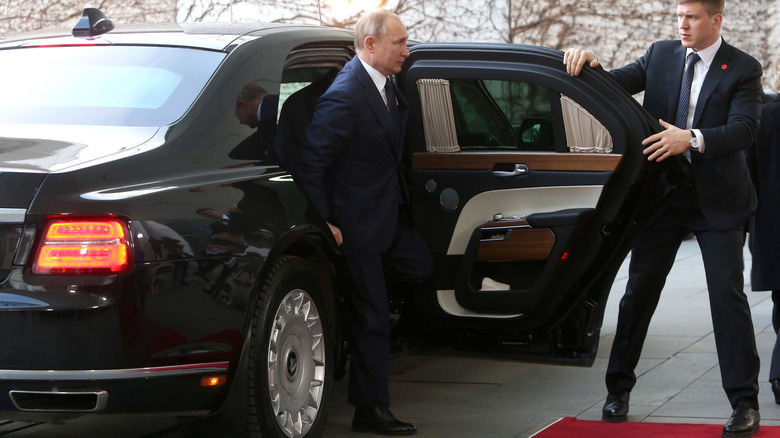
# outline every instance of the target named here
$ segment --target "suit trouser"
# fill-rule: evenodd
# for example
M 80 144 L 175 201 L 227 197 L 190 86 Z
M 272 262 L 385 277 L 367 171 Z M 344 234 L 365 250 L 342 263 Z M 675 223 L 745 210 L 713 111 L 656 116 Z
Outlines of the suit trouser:
M 769 381 L 776 380 L 780 380 L 780 336 L 776 337 L 771 360 L 769 374 Z M 773 327 L 776 334 L 780 331 L 780 309 L 777 308 L 780 306 L 780 290 L 772 290 L 772 296 L 773 306 L 772 317 Z
M 694 189 L 690 187 L 678 201 L 663 213 L 662 217 L 639 238 L 632 250 L 627 289 L 620 303 L 617 327 L 606 376 L 607 389 L 611 394 L 631 390 L 636 382 L 635 368 L 638 362 L 651 318 L 656 308 L 664 285 L 682 240 L 691 232 L 695 234 L 701 250 L 706 275 L 714 333 L 723 386 L 733 408 L 741 400 L 757 408 L 759 360 L 757 352 L 749 304 L 743 289 L 743 227 L 721 230 L 713 229 L 702 214 Z
M 399 224 L 394 242 L 388 251 L 380 255 L 358 256 L 345 256 L 345 262 L 350 274 L 352 312 L 350 324 L 351 339 L 350 352 L 349 403 L 357 407 L 389 406 L 389 395 L 387 379 L 387 365 L 390 354 L 390 317 L 385 278 L 385 273 L 404 283 L 422 283 L 429 278 L 433 270 L 433 262 L 429 251 L 417 229 L 408 224 Z

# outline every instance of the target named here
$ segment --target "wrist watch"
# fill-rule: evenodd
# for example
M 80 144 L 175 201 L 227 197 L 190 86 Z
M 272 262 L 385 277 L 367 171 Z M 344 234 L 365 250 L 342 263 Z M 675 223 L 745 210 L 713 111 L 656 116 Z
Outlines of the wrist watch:
M 697 150 L 698 150 L 698 140 L 693 130 L 691 130 L 690 148 Z

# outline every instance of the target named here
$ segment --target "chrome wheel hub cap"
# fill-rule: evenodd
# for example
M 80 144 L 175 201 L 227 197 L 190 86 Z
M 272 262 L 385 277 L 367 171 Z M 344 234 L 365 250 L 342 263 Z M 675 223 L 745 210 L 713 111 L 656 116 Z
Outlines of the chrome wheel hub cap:
M 302 437 L 307 433 L 315 421 L 322 401 L 325 372 L 325 346 L 323 342 L 323 329 L 318 310 L 312 298 L 303 290 L 297 289 L 288 293 L 281 302 L 275 314 L 268 351 L 268 372 L 270 401 L 278 424 L 288 437 Z

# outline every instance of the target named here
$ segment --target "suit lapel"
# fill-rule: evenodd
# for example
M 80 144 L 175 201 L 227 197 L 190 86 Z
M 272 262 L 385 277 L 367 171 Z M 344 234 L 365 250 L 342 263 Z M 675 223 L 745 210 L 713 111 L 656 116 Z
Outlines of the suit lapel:
M 696 110 L 692 124 L 693 127 L 696 127 L 707 102 L 718 84 L 728 73 L 728 72 L 735 67 L 728 62 L 733 57 L 733 52 L 731 47 L 724 41 L 716 54 L 704 80 L 698 98 L 696 105 Z
M 364 89 L 364 94 L 369 105 L 387 134 L 389 139 L 389 143 L 393 149 L 392 152 L 398 157 L 398 149 L 400 141 L 400 128 L 391 116 L 389 111 L 373 81 L 356 55 L 352 60 L 358 81 Z M 401 112 L 400 103 L 401 98 L 399 96 L 399 113 Z
M 667 118 L 664 120 L 670 120 L 672 124 L 675 120 L 681 88 L 685 57 L 686 48 L 681 44 L 665 56 L 666 67 L 666 73 L 667 89 L 669 92 L 667 106 Z

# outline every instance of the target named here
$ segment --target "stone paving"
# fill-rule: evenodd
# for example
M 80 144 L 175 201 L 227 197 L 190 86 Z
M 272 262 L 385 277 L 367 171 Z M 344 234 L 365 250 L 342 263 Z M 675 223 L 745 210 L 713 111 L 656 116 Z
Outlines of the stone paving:
M 618 303 L 624 291 L 627 278 L 627 263 L 623 264 L 613 286 L 602 330 L 598 358 L 591 368 L 527 364 L 491 359 L 433 355 L 406 355 L 394 359 L 391 392 L 394 412 L 400 419 L 416 423 L 419 437 L 527 437 L 561 417 L 572 416 L 585 420 L 599 420 L 606 395 L 604 374 L 616 324 Z M 652 323 L 637 372 L 639 382 L 632 393 L 629 421 L 703 423 L 724 424 L 732 412 L 721 386 L 701 255 L 695 238 L 683 242 Z M 776 406 L 767 380 L 768 364 L 775 337 L 771 324 L 772 301 L 769 292 L 750 292 L 749 278 L 751 255 L 745 249 L 746 289 L 751 304 L 757 343 L 762 362 L 760 378 L 760 411 L 763 425 L 780 425 L 780 406 Z M 343 395 L 337 394 L 334 399 L 325 436 L 336 438 L 358 437 L 349 428 L 352 412 Z

